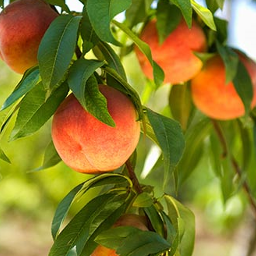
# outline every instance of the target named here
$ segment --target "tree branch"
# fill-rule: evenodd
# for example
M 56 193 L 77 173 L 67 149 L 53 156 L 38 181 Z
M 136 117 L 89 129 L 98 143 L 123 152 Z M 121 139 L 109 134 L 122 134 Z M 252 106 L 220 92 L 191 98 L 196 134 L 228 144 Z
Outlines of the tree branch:
M 139 194 L 143 192 L 143 191 L 138 180 L 136 175 L 134 171 L 134 169 L 129 159 L 128 159 L 125 164 L 128 171 L 128 173 L 130 178 L 133 183 L 135 189 Z

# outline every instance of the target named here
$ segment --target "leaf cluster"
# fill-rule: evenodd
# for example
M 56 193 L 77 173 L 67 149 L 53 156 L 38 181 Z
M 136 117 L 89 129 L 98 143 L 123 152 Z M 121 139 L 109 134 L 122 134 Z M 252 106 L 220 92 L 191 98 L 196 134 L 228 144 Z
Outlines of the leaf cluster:
M 6 114 L 0 129 L 2 140 L 11 120 L 16 119 L 8 137 L 10 141 L 33 135 L 50 121 L 58 107 L 69 93 L 73 93 L 85 110 L 107 125 L 116 126 L 108 111 L 106 98 L 99 91 L 98 84 L 106 84 L 115 88 L 128 96 L 135 106 L 141 126 L 141 133 L 161 149 L 161 153 L 153 171 L 160 165 L 161 174 L 165 188 L 170 180 L 174 180 L 175 188 L 177 194 L 207 152 L 212 169 L 220 180 L 224 202 L 246 185 L 252 203 L 256 195 L 256 184 L 247 182 L 253 177 L 255 146 L 255 133 L 256 113 L 250 110 L 252 98 L 252 84 L 248 73 L 238 58 L 237 52 L 226 44 L 227 38 L 227 22 L 213 16 L 217 10 L 223 8 L 224 0 L 206 0 L 207 7 L 203 7 L 193 0 L 121 0 L 98 0 L 79 0 L 83 5 L 81 12 L 72 12 L 64 0 L 47 0 L 52 5 L 58 7 L 60 14 L 52 23 L 42 39 L 38 53 L 38 65 L 28 70 L 3 104 L 0 110 Z M 195 221 L 193 213 L 173 196 L 163 192 L 160 198 L 155 198 L 154 189 L 149 185 L 141 185 L 135 176 L 136 164 L 136 151 L 124 165 L 110 174 L 102 174 L 89 179 L 72 189 L 59 204 L 52 222 L 52 236 L 54 240 L 49 256 L 78 255 L 89 256 L 99 244 L 114 249 L 121 256 L 165 255 L 167 256 L 192 255 L 195 236 Z M 207 34 L 208 54 L 196 54 L 204 61 L 215 54 L 220 54 L 226 66 L 226 81 L 233 81 L 245 107 L 246 113 L 245 117 L 227 122 L 212 120 L 204 116 L 196 110 L 191 98 L 189 83 L 171 86 L 168 97 L 168 113 L 153 110 L 141 102 L 140 96 L 131 84 L 126 74 L 122 59 L 137 47 L 143 52 L 153 67 L 155 90 L 163 84 L 164 72 L 152 58 L 150 47 L 138 37 L 140 32 L 151 18 L 156 18 L 160 44 L 175 29 L 182 17 L 191 28 L 193 18 L 197 20 Z M 145 216 L 148 222 L 149 231 L 143 231 L 133 227 L 112 227 L 118 218 L 127 212 Z M 50 138 L 42 165 L 36 171 L 54 166 L 61 161 Z M 86 192 L 96 188 L 99 192 L 80 209 L 73 218 L 69 221 L 69 210 L 80 198 L 86 196 Z M 12 162 L 0 147 L 0 158 L 8 163 Z M 124 14 L 123 22 L 114 18 L 119 14 Z

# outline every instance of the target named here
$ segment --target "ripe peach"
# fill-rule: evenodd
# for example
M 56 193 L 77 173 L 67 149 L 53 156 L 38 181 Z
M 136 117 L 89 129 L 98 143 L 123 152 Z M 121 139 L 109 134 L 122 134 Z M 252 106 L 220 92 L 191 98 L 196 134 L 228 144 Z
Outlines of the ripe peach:
M 117 222 L 115 223 L 114 227 L 123 226 L 130 226 L 135 227 L 144 231 L 148 231 L 146 219 L 144 216 L 141 216 L 133 214 L 126 214 L 122 216 L 121 216 Z M 91 255 L 92 256 L 118 256 L 115 251 L 115 250 L 99 245 L 94 251 Z
M 191 88 L 192 98 L 194 102 L 198 109 L 206 115 L 212 118 L 216 119 L 225 120 L 237 118 L 243 116 L 245 112 L 243 103 L 236 91 L 233 82 L 225 83 L 225 67 L 223 62 L 220 56 L 216 55 L 207 61 L 204 67 L 198 75 L 191 80 Z M 247 57 L 239 54 L 239 58 L 245 66 L 251 78 L 253 86 L 253 93 L 254 91 L 253 99 L 251 105 L 253 108 L 256 104 L 256 63 Z
M 39 45 L 44 34 L 50 24 L 58 15 L 47 3 L 42 0 L 18 0 L 8 5 L 0 14 L 0 55 L 4 62 L 6 62 L 8 66 L 16 72 L 22 74 L 29 68 L 37 64 L 37 54 Z
M 193 52 L 202 52 L 206 51 L 206 37 L 201 27 L 194 21 L 190 30 L 185 22 L 182 18 L 181 21 L 176 28 L 169 35 L 162 44 L 160 44 L 156 25 L 156 20 L 153 20 L 148 23 L 142 31 L 140 38 L 150 46 L 153 60 L 165 71 L 165 78 L 164 83 L 176 84 L 190 80 L 193 77 L 199 72 L 202 67 L 203 63 Z M 151 79 L 153 78 L 153 74 L 151 65 L 143 53 L 138 48 L 134 48 L 142 70 L 147 77 Z
M 140 134 L 140 124 L 136 119 L 136 112 L 133 103 L 121 92 L 107 85 L 99 85 L 100 92 L 106 97 L 108 110 L 116 125 L 115 127 L 111 127 L 103 123 L 84 110 L 73 94 L 69 95 L 59 107 L 53 117 L 52 130 L 52 138 L 57 151 L 62 159 L 68 166 L 77 171 L 87 173 L 99 173 L 113 170 L 123 165 L 136 148 Z

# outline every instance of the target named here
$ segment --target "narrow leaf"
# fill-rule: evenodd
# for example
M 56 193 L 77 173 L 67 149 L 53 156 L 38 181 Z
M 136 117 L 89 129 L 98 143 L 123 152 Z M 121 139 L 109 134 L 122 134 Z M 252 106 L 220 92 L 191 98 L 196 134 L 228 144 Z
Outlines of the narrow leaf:
M 97 68 L 101 67 L 105 63 L 94 60 L 80 59 L 74 63 L 70 70 L 70 74 L 68 78 L 68 83 L 70 88 L 73 92 L 75 96 L 83 107 L 91 114 L 99 120 L 113 127 L 115 124 L 111 116 L 108 111 L 107 106 L 107 101 L 105 97 L 100 93 L 98 85 L 96 78 L 92 75 Z
M 117 227 L 103 232 L 97 237 L 96 241 L 101 244 L 107 247 L 110 247 L 116 250 L 116 254 L 124 256 L 146 256 L 161 253 L 167 251 L 172 245 L 169 243 L 157 233 L 150 231 L 143 231 L 134 227 L 126 226 L 121 227 Z
M 76 46 L 78 29 L 81 18 L 80 16 L 65 15 L 61 15 L 54 20 L 46 32 L 41 42 L 38 53 L 38 57 L 40 73 L 43 83 L 47 89 L 52 90 L 63 78 L 69 66 L 75 50 Z
M 103 94 L 100 91 L 98 85 L 97 79 L 93 76 L 91 76 L 88 80 L 86 84 L 85 90 L 85 102 L 87 111 L 90 113 L 99 120 L 104 123 L 112 127 L 115 127 L 115 123 L 107 108 L 107 101 Z
M 100 39 L 99 38 L 96 34 L 89 19 L 89 17 L 87 11 L 86 6 L 84 6 L 83 13 L 83 17 L 81 21 L 80 31 L 82 39 L 83 39 L 83 52 L 86 53 L 92 49 L 98 43 Z
M 176 170 L 175 173 L 177 177 L 177 188 L 183 184 L 192 173 L 195 169 L 199 162 L 204 151 L 204 144 L 206 137 L 210 135 L 209 134 L 211 130 L 212 125 L 209 119 L 202 119 L 194 125 L 187 130 L 185 135 L 186 145 L 182 158 L 178 165 Z
M 96 4 L 94 0 L 87 0 L 87 5 L 86 5 L 89 18 L 94 29 L 99 38 L 103 41 L 106 41 L 111 43 L 115 45 L 120 45 L 120 43 L 114 38 L 110 29 L 110 24 L 112 19 L 118 14 L 126 10 L 131 4 L 131 0 L 112 0 L 98 1 Z
M 39 167 L 31 171 L 38 171 L 49 168 L 56 165 L 57 164 L 62 160 L 58 154 L 56 150 L 52 141 L 51 141 L 46 148 L 45 152 L 42 166 Z
M 162 253 L 166 251 L 168 251 L 171 246 L 171 244 L 169 243 L 157 233 L 150 231 L 142 231 L 138 230 L 135 234 L 134 232 L 131 236 L 128 236 L 117 250 L 117 253 L 124 256 L 147 256 L 151 254 Z M 126 245 L 128 244 L 129 246 Z
M 122 64 L 120 59 L 113 49 L 106 43 L 101 41 L 98 45 L 97 45 L 99 49 L 105 58 L 105 59 L 110 67 L 116 70 L 119 75 L 124 79 L 127 80 L 124 68 Z
M 158 2 L 156 15 L 157 19 L 156 25 L 158 33 L 159 39 L 160 44 L 164 42 L 164 41 L 169 35 L 178 25 L 180 23 L 181 17 L 181 13 L 179 9 L 174 5 L 170 4 L 169 0 L 162 0 Z
M 113 69 L 107 66 L 103 66 L 105 67 L 103 68 L 106 72 L 112 79 L 111 82 L 112 80 L 111 86 L 115 88 L 123 93 L 129 97 L 133 103 L 138 113 L 139 117 L 139 119 L 143 119 L 144 113 L 143 108 L 141 103 L 140 98 L 136 90 L 124 79 Z
M 1 109 L 2 111 L 11 105 L 28 92 L 39 82 L 39 71 L 38 67 L 31 70 L 27 71 L 26 72 L 19 83 L 18 84 L 15 89 L 11 94 L 6 100 L 2 106 Z
M 186 130 L 190 120 L 191 114 L 193 108 L 192 103 L 191 94 L 189 86 L 185 83 L 186 84 L 174 85 L 171 89 L 171 91 L 169 97 L 169 105 L 171 109 L 172 115 L 174 118 L 176 120 L 180 123 L 182 128 L 184 131 Z
M 9 159 L 2 149 L 0 147 L 0 159 L 8 163 L 11 163 L 10 159 Z
M 60 229 L 61 225 L 66 217 L 73 201 L 76 196 L 84 185 L 84 182 L 83 182 L 71 190 L 62 200 L 59 204 L 57 208 L 52 222 L 51 231 L 53 239 L 57 239 L 56 238 Z
M 152 126 L 155 134 L 163 153 L 164 158 L 165 176 L 165 180 L 167 179 L 177 165 L 181 158 L 183 154 L 185 146 L 185 142 L 181 127 L 179 123 L 171 119 L 161 115 L 147 108 L 147 113 L 150 123 Z
M 178 229 L 178 233 L 180 234 L 180 243 L 179 247 L 180 255 L 192 256 L 195 240 L 195 217 L 192 211 L 183 205 L 175 199 L 168 195 L 164 195 L 168 210 L 168 215 L 172 221 L 173 225 L 174 223 Z
M 80 104 L 86 108 L 85 97 L 84 99 L 85 93 L 85 91 L 86 83 L 90 76 L 92 76 L 95 70 L 99 68 L 104 65 L 104 62 L 95 60 L 79 59 L 71 66 L 68 78 L 68 84 L 70 88 L 74 94 L 77 99 L 79 100 Z
M 171 0 L 171 2 L 177 6 L 181 11 L 186 22 L 189 28 L 191 28 L 192 24 L 192 11 L 191 0 Z
M 216 31 L 216 26 L 214 22 L 213 16 L 210 10 L 200 5 L 196 2 L 193 0 L 191 0 L 191 2 L 192 6 L 195 11 L 200 17 L 209 28 L 215 31 Z
M 116 210 L 123 206 L 125 201 L 123 197 L 117 196 L 113 194 L 104 194 L 94 198 L 81 209 L 74 217 L 57 237 L 50 251 L 49 256 L 62 256 L 66 255 L 76 246 L 80 252 L 78 255 L 82 253 L 81 249 L 88 245 L 87 251 L 82 255 L 89 256 L 96 246 L 94 239 L 101 231 L 100 227 L 104 222 L 104 228 L 106 229 L 111 227 L 120 215 L 110 220 L 108 217 L 112 215 Z M 91 244 L 87 244 L 89 242 L 93 243 L 93 246 L 91 248 Z M 108 222 L 104 221 L 107 219 Z
M 13 140 L 30 135 L 34 133 L 42 127 L 45 123 L 55 112 L 59 105 L 63 100 L 66 96 L 68 92 L 68 87 L 66 83 L 62 84 L 60 87 L 53 91 L 51 95 L 46 99 L 47 92 L 46 92 L 42 83 L 40 83 L 35 87 L 22 99 L 17 117 L 14 128 L 11 133 L 10 139 Z
M 164 227 L 164 223 L 161 216 L 160 212 L 157 209 L 154 203 L 153 205 L 152 205 L 148 207 L 144 207 L 144 210 L 151 223 L 154 230 L 156 232 L 163 237 L 164 237 L 164 232 L 165 234 Z
M 236 75 L 233 80 L 233 83 L 237 92 L 241 99 L 244 105 L 245 109 L 245 115 L 248 115 L 251 109 L 251 104 L 253 96 L 253 87 L 251 78 L 246 68 L 242 62 L 240 61 L 239 61 Z
M 206 2 L 207 6 L 212 13 L 213 13 L 220 8 L 222 11 L 224 4 L 225 0 L 206 0 Z
M 47 0 L 47 1 L 49 4 L 58 6 L 62 8 L 65 12 L 70 13 L 70 11 L 68 7 L 65 3 L 65 0 Z
M 151 3 L 152 5 L 153 0 L 132 0 L 132 3 L 130 7 L 126 10 L 125 15 L 128 26 L 130 28 L 139 23 L 143 21 L 147 15 L 150 9 Z
M 146 192 L 142 192 L 142 193 L 138 195 L 133 203 L 133 206 L 136 207 L 149 207 L 153 204 L 153 200 L 152 196 L 151 196 L 147 193 Z
M 237 54 L 229 47 L 222 46 L 217 40 L 217 49 L 224 63 L 225 67 L 225 72 L 226 78 L 225 80 L 226 84 L 232 81 L 235 77 L 236 76 L 239 59 Z
M 145 55 L 151 64 L 153 68 L 153 71 L 154 81 L 157 86 L 159 86 L 163 83 L 164 79 L 164 72 L 161 68 L 152 58 L 152 56 L 150 48 L 147 44 L 140 39 L 127 27 L 121 23 L 117 22 L 118 21 L 113 21 L 113 23 L 121 29 L 137 46 Z

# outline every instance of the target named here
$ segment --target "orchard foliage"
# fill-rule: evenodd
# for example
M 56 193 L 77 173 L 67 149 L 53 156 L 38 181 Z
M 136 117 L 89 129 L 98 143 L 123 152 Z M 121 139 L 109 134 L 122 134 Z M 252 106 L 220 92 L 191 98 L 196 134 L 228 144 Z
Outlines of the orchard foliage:
M 161 148 L 161 154 L 156 165 L 150 170 L 157 173 L 163 182 L 158 184 L 163 196 L 157 197 L 151 184 L 141 184 L 135 174 L 141 172 L 136 165 L 136 150 L 124 165 L 110 173 L 101 174 L 88 178 L 69 192 L 56 209 L 52 224 L 52 235 L 54 242 L 48 256 L 78 255 L 89 256 L 99 244 L 115 249 L 119 256 L 145 256 L 149 255 L 192 256 L 195 239 L 195 220 L 193 212 L 176 198 L 180 188 L 196 167 L 205 152 L 208 152 L 208 159 L 220 182 L 224 202 L 245 187 L 249 203 L 255 209 L 256 185 L 254 175 L 255 163 L 255 136 L 256 112 L 250 108 L 253 95 L 252 82 L 246 70 L 235 51 L 227 45 L 227 22 L 215 16 L 216 11 L 223 8 L 224 0 L 206 0 L 207 7 L 202 6 L 193 0 L 79 0 L 83 5 L 81 12 L 73 12 L 63 0 L 46 0 L 60 15 L 53 21 L 42 39 L 38 52 L 38 65 L 27 70 L 12 92 L 2 105 L 1 110 L 5 115 L 1 125 L 1 135 L 5 134 L 11 120 L 15 118 L 15 124 L 8 136 L 10 141 L 31 136 L 49 122 L 60 104 L 65 99 L 69 92 L 73 93 L 83 107 L 102 122 L 110 126 L 114 125 L 106 104 L 102 104 L 102 95 L 98 89 L 98 84 L 106 84 L 124 93 L 133 103 L 138 114 L 138 119 L 141 124 L 141 139 L 139 143 L 143 144 L 148 139 Z M 152 59 L 151 48 L 138 37 L 142 29 L 151 18 L 156 18 L 160 43 L 164 41 L 177 25 L 180 19 L 184 18 L 188 27 L 192 27 L 192 19 L 197 20 L 206 35 L 207 41 L 207 53 L 194 53 L 204 62 L 218 52 L 222 58 L 226 69 L 226 81 L 233 81 L 237 92 L 244 105 L 246 115 L 237 119 L 222 121 L 212 119 L 204 115 L 194 106 L 190 91 L 190 81 L 175 85 L 163 84 L 165 70 Z M 141 96 L 129 81 L 122 61 L 125 56 L 133 54 L 135 45 L 145 55 L 152 66 L 154 77 L 153 81 L 148 80 L 141 86 L 149 88 L 152 93 L 163 86 L 169 86 L 168 104 L 163 112 L 157 112 L 147 106 L 147 102 L 142 103 Z M 110 229 L 120 216 L 128 212 L 147 216 L 149 232 L 129 227 L 119 227 Z M 71 207 L 90 190 L 95 189 L 100 192 L 93 198 L 63 227 L 65 221 Z M 45 150 L 43 163 L 36 171 L 54 166 L 61 161 L 49 137 L 49 144 Z M 12 159 L 7 156 L 4 148 L 0 148 L 0 156 L 1 160 L 11 163 Z M 176 193 L 172 195 L 165 192 L 170 184 L 174 184 Z M 124 15 L 121 21 L 114 18 L 119 14 Z M 0 4 L 3 8 L 6 3 L 2 0 Z

